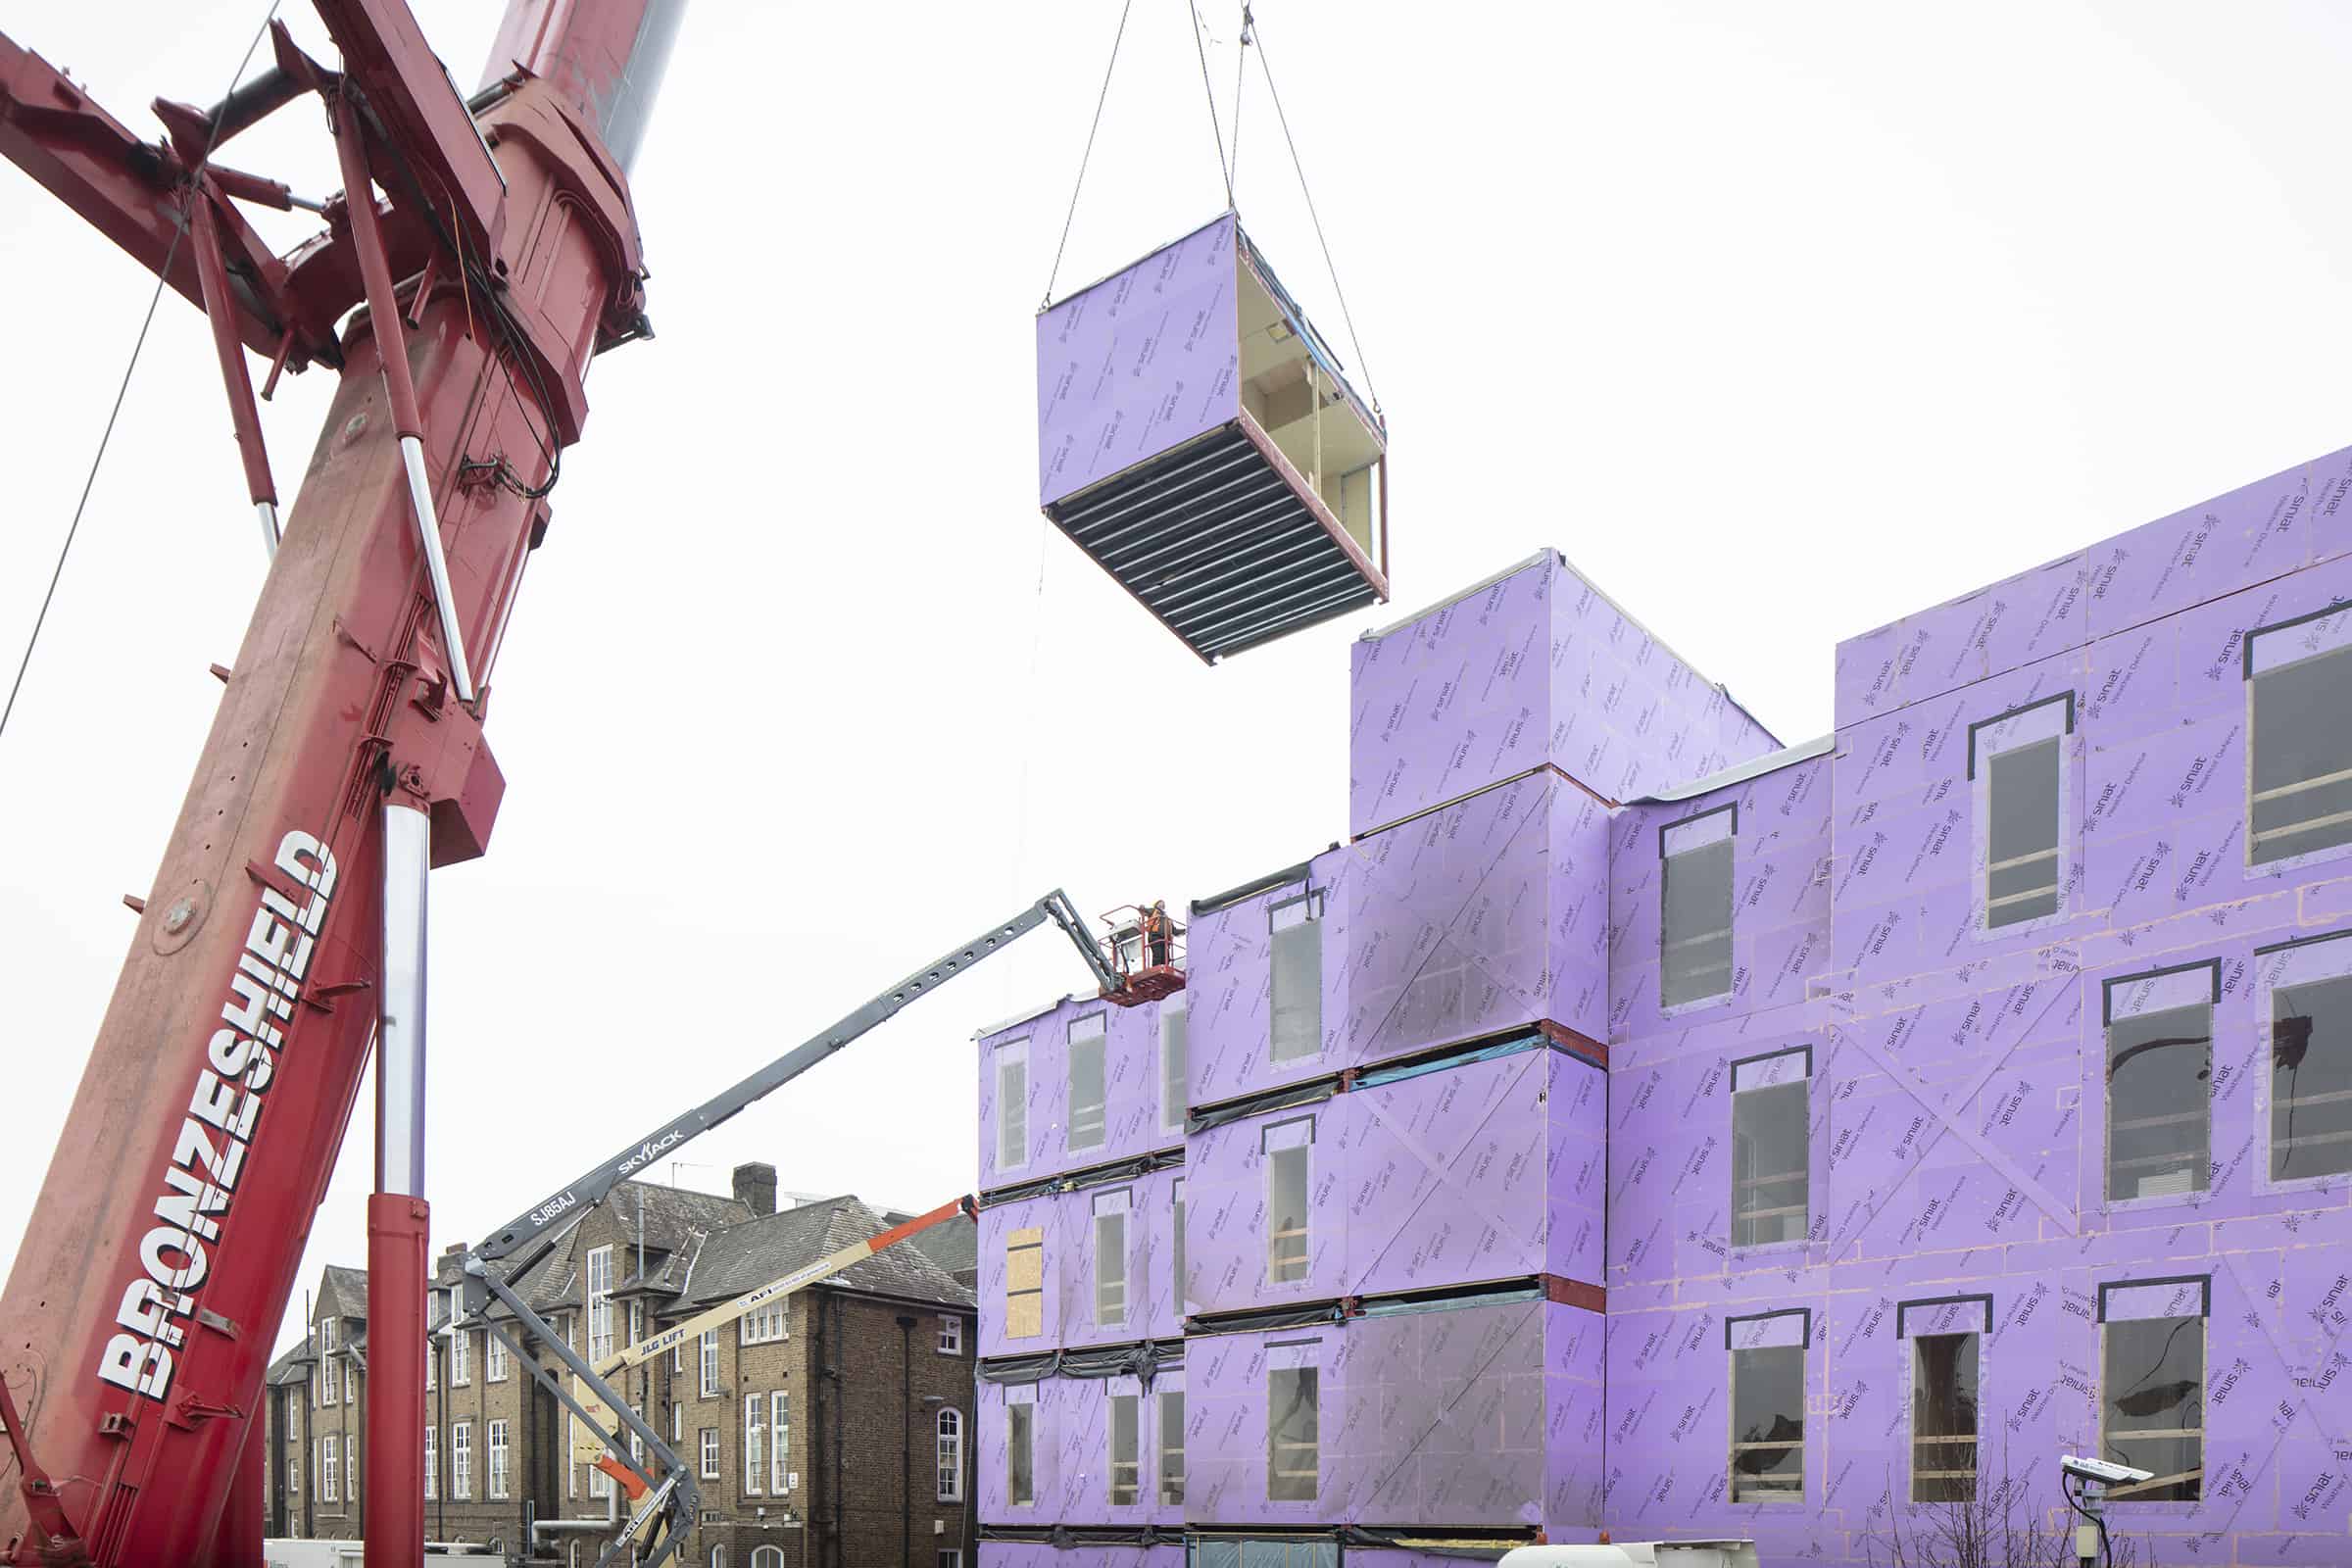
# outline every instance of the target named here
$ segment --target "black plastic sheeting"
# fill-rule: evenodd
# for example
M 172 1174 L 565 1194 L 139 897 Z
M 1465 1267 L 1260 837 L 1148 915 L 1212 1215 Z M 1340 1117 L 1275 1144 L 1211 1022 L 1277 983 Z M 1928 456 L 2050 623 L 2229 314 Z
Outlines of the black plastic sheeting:
M 1279 870 L 1266 874 L 1206 898 L 1191 901 L 1190 909 L 1194 915 L 1217 911 L 1270 891 L 1306 881 L 1314 864 L 1312 858 Z M 1326 853 L 1342 847 L 1335 841 Z
M 1150 1526 L 1127 1529 L 1099 1527 L 1075 1528 L 1064 1525 L 1037 1527 L 995 1526 L 984 1524 L 978 1527 L 978 1540 L 1050 1544 L 1059 1550 L 1088 1545 L 1182 1545 L 1186 1540 L 1183 1530 Z
M 1186 1120 L 1187 1136 L 1195 1136 L 1220 1126 L 1268 1112 L 1329 1100 L 1340 1092 L 1341 1082 L 1337 1076 L 1327 1076 L 1189 1113 Z
M 1185 1348 L 1181 1340 L 1103 1348 L 1058 1349 L 1029 1356 L 994 1358 L 978 1362 L 974 1373 L 979 1381 L 999 1385 L 1034 1384 L 1052 1376 L 1096 1379 L 1134 1375 L 1148 1385 L 1161 1369 L 1182 1367 Z
M 1025 1184 L 990 1190 L 979 1195 L 976 1205 L 983 1208 L 1038 1197 L 1080 1190 L 1099 1185 L 1131 1180 L 1155 1171 L 1184 1165 L 1182 1150 L 1168 1150 L 1141 1155 L 1127 1160 L 1036 1180 Z
M 1404 1298 L 1394 1298 L 1351 1308 L 1345 1301 L 1334 1301 L 1295 1307 L 1268 1308 L 1185 1319 L 1189 1335 L 1227 1334 L 1342 1325 L 1357 1316 L 1383 1317 L 1427 1312 L 1455 1310 L 1545 1298 L 1546 1292 L 1541 1279 L 1442 1288 Z

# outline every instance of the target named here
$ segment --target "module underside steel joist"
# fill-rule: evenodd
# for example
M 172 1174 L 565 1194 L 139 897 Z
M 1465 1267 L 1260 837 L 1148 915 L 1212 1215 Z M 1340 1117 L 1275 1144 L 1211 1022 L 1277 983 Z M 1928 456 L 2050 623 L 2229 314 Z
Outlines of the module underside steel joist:
M 1046 509 L 1054 521 L 1198 655 L 1212 660 L 1385 600 L 1384 586 L 1308 501 L 1290 467 L 1246 415 L 1185 446 Z

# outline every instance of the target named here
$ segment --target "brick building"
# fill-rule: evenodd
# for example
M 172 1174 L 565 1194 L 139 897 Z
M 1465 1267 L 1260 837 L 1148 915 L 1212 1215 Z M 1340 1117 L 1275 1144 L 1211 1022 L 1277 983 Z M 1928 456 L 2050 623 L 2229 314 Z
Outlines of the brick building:
M 722 1568 L 836 1568 L 892 1563 L 962 1568 L 973 1560 L 969 1495 L 975 1241 L 959 1218 L 613 1380 L 616 1390 L 655 1424 L 693 1471 L 702 1499 L 683 1561 Z M 625 1183 L 527 1261 L 514 1283 L 535 1312 L 593 1361 L 906 1218 L 843 1195 L 777 1209 L 773 1167 L 740 1166 L 728 1199 L 643 1182 Z M 568 1413 L 514 1360 L 492 1323 L 521 1338 L 505 1307 L 451 1325 L 458 1282 L 452 1246 L 437 1271 L 427 1373 L 427 1539 L 497 1544 L 510 1560 L 526 1560 L 535 1523 L 604 1520 L 619 1503 L 603 1472 L 571 1459 Z M 268 1383 L 268 1524 L 271 1535 L 357 1538 L 363 1534 L 368 1326 L 366 1274 L 329 1266 L 313 1302 L 310 1334 L 272 1366 Z M 593 1560 L 594 1534 L 541 1531 L 540 1561 Z M 536 1361 L 567 1381 L 552 1350 L 532 1342 Z

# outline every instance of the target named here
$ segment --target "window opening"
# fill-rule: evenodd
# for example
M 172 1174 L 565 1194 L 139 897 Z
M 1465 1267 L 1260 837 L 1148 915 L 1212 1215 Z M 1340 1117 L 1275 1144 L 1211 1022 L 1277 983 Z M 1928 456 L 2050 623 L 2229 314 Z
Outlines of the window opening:
M 1660 829 L 1661 876 L 1661 1007 L 1672 1008 L 1730 995 L 1733 989 L 1734 841 L 1737 830 L 1737 808 L 1728 805 Z

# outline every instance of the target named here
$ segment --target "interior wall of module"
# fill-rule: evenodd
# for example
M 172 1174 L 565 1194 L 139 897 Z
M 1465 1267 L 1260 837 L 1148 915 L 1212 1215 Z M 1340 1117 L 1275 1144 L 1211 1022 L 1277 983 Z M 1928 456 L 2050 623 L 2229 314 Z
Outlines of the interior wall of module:
M 1037 318 L 1040 503 L 1056 525 L 1201 659 L 1210 661 L 1386 599 L 1386 425 L 1348 383 L 1343 368 L 1228 213 L 1112 276 L 1049 307 Z
M 1184 1012 L 1187 1000 L 1182 994 L 1125 1008 L 1095 998 L 1075 998 L 980 1038 L 979 1169 L 982 1192 L 1022 1185 L 1182 1146 L 1181 1097 L 1170 1098 L 1166 1053 L 1185 1049 L 1168 1016 Z
M 1228 1122 L 1196 1135 L 1187 1152 L 1186 1292 L 1194 1313 L 1222 1313 L 1548 1274 L 1597 1284 L 1602 1258 L 1606 1074 L 1597 1064 L 1540 1044 L 1533 1050 L 1426 1073 Z
M 1349 832 L 1363 834 L 1546 763 L 1609 802 L 1624 802 L 1775 751 L 1778 741 L 1719 687 L 1713 686 L 1550 551 L 1499 579 L 1351 647 Z
M 1592 1530 L 1600 1477 L 1602 1318 L 1597 1314 L 1537 1298 L 1363 1316 L 1318 1327 L 1193 1337 L 1187 1346 L 1187 1513 L 1194 1525 L 1293 1527 L 1444 1521 L 1456 1525 Z

